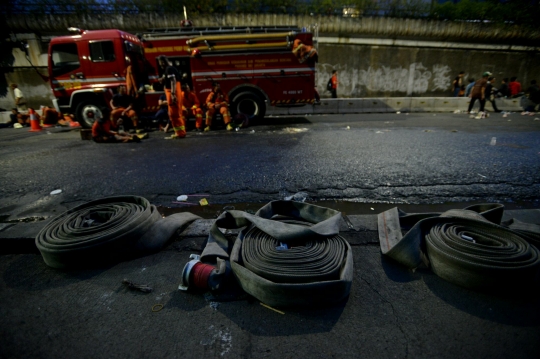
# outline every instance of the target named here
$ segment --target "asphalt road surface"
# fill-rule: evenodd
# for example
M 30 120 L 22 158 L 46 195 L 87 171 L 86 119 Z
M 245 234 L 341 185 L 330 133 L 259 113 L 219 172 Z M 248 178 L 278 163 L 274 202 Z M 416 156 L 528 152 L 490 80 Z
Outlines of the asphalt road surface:
M 376 214 L 391 206 L 421 212 L 461 207 L 473 203 L 498 201 L 514 208 L 508 215 L 538 224 L 540 171 L 540 120 L 513 114 L 506 118 L 499 114 L 479 121 L 462 114 L 368 114 L 364 115 L 268 118 L 263 122 L 233 133 L 221 130 L 203 134 L 190 133 L 185 140 L 164 140 L 164 133 L 154 132 L 140 143 L 100 144 L 82 140 L 79 132 L 54 129 L 33 134 L 24 129 L 0 129 L 0 250 L 20 241 L 25 250 L 0 254 L 0 358 L 365 358 L 505 358 L 538 358 L 540 330 L 540 297 L 534 293 L 483 293 L 462 288 L 441 279 L 428 269 L 409 270 L 381 254 Z M 355 271 L 350 294 L 342 303 L 326 308 L 286 308 L 280 313 L 260 305 L 254 298 L 242 296 L 226 302 L 208 293 L 178 291 L 181 272 L 191 253 L 201 253 L 214 217 L 226 206 L 255 211 L 268 201 L 293 196 L 347 212 L 355 229 L 342 223 L 340 233 L 351 245 Z M 204 217 L 170 240 L 161 251 L 103 268 L 60 270 L 48 267 L 33 246 L 36 230 L 49 218 L 83 202 L 107 196 L 129 194 L 146 197 L 164 213 L 188 210 Z M 153 287 L 152 293 L 144 293 L 125 287 L 123 279 Z M 182 194 L 190 195 L 184 204 L 173 203 Z M 198 202 L 204 197 L 211 204 L 201 207 Z
M 163 132 L 151 132 L 149 138 L 139 143 L 117 144 L 99 144 L 81 139 L 79 132 L 54 129 L 32 134 L 25 129 L 0 129 L 1 199 L 0 215 L 20 217 L 35 215 L 47 205 L 71 204 L 112 195 L 131 194 L 147 197 L 152 203 L 167 209 L 190 209 L 211 219 L 225 205 L 257 209 L 262 203 L 291 196 L 300 192 L 299 197 L 351 213 L 373 208 L 377 210 L 398 204 L 438 206 L 484 202 L 500 202 L 519 208 L 535 208 L 539 207 L 540 179 L 540 119 L 528 116 L 494 114 L 488 119 L 472 119 L 466 114 L 373 114 L 288 117 L 267 117 L 264 122 L 233 132 L 218 130 L 203 134 L 191 132 L 183 140 L 165 140 Z M 203 196 L 210 203 L 209 207 L 173 203 L 182 194 L 189 195 L 188 202 L 197 204 Z M 61 194 L 51 197 L 50 192 L 61 189 Z

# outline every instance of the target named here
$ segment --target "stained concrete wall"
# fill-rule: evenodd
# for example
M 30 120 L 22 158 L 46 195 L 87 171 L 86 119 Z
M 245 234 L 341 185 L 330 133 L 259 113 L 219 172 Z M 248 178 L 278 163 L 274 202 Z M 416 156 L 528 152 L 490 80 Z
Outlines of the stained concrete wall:
M 528 45 L 539 47 L 540 29 L 525 28 L 510 24 L 500 25 L 482 22 L 426 20 L 422 19 L 405 19 L 382 17 L 369 17 L 347 18 L 339 16 L 307 15 L 249 14 L 228 13 L 230 14 L 189 15 L 195 25 L 201 27 L 214 26 L 292 26 L 309 28 L 323 34 L 374 37 L 390 39 L 405 38 L 424 38 L 441 41 L 457 41 L 483 43 L 500 43 Z M 63 15 L 35 14 L 11 16 L 7 14 L 0 15 L 0 19 L 10 32 L 18 33 L 63 34 L 67 27 L 74 26 L 90 30 L 110 28 L 118 28 L 130 32 L 140 32 L 150 28 L 178 28 L 184 17 L 184 13 L 168 14 L 142 13 L 138 14 L 115 14 L 94 12 L 83 14 L 69 14 Z
M 517 76 L 524 87 L 534 79 L 540 80 L 540 53 L 523 51 L 456 49 L 433 48 L 429 47 L 364 45 L 323 43 L 318 46 L 320 57 L 317 67 L 318 73 L 317 86 L 323 92 L 333 69 L 337 70 L 340 83 L 337 95 L 344 97 L 401 97 L 405 96 L 422 97 L 432 97 L 451 96 L 452 81 L 460 71 L 465 71 L 464 79 L 472 78 L 479 79 L 484 71 L 491 71 L 496 78 L 496 87 L 500 85 L 500 80 L 506 77 Z
M 438 97 L 451 95 L 451 82 L 459 71 L 465 71 L 465 78 L 479 78 L 484 71 L 491 71 L 498 79 L 497 86 L 503 77 L 518 76 L 525 89 L 532 78 L 540 81 L 540 52 L 531 43 L 539 43 L 538 33 L 529 33 L 518 28 L 505 31 L 476 24 L 435 22 L 431 21 L 399 19 L 346 19 L 335 17 L 280 16 L 264 14 L 260 15 L 231 15 L 193 19 L 198 26 L 239 26 L 286 25 L 305 27 L 319 34 L 317 46 L 319 54 L 317 85 L 322 97 L 329 97 L 329 93 L 324 90 L 332 69 L 338 70 L 340 85 L 338 91 L 340 97 L 356 98 L 369 97 Z M 16 81 L 27 98 L 30 106 L 50 105 L 52 97 L 49 87 L 35 71 L 46 75 L 47 55 L 47 40 L 54 34 L 65 33 L 63 29 L 68 26 L 75 25 L 88 29 L 109 28 L 119 28 L 135 32 L 151 27 L 176 27 L 181 19 L 177 16 L 157 17 L 146 15 L 135 17 L 119 15 L 105 17 L 68 17 L 62 18 L 47 16 L 32 18 L 17 17 L 5 19 L 9 29 L 14 30 L 13 40 L 27 42 L 30 47 L 30 63 L 19 48 L 12 49 L 14 71 L 8 72 L 0 80 L 0 108 L 12 108 L 14 95 L 7 85 Z

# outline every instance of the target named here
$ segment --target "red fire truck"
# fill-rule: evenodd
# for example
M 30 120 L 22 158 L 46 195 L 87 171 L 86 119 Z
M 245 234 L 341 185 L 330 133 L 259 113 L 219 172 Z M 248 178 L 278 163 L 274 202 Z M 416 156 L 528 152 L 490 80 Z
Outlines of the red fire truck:
M 54 94 L 54 105 L 58 111 L 73 114 L 84 127 L 89 127 L 93 124 L 95 115 L 104 106 L 109 106 L 109 102 L 119 85 L 126 85 L 126 68 L 131 65 L 141 91 L 139 96 L 141 117 L 149 117 L 158 110 L 158 100 L 163 91 L 159 81 L 163 73 L 156 58 L 164 54 L 183 75 L 183 82 L 187 82 L 204 104 L 214 82 L 219 82 L 223 91 L 229 95 L 231 116 L 241 112 L 253 120 L 264 117 L 267 106 L 298 106 L 314 103 L 316 50 L 313 46 L 313 34 L 299 29 L 278 26 L 257 28 L 241 27 L 226 27 L 158 29 L 135 35 L 119 30 L 104 30 L 86 31 L 70 28 L 72 35 L 56 37 L 51 40 L 48 52 L 50 85 Z

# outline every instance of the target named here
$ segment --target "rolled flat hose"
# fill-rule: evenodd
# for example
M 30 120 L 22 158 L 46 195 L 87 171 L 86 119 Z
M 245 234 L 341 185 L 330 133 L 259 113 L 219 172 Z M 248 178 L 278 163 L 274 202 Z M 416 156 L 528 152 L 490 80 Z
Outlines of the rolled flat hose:
M 150 204 L 147 199 L 137 196 L 116 196 L 91 201 L 64 212 L 51 220 L 37 235 L 35 243 L 46 264 L 55 268 L 92 268 L 121 261 L 133 256 L 152 252 L 160 249 L 172 236 L 177 230 L 199 218 L 191 213 L 180 213 L 164 218 L 160 215 L 155 206 Z
M 278 307 L 334 304 L 346 298 L 350 291 L 353 272 L 353 261 L 351 248 L 345 239 L 338 235 L 339 231 L 340 212 L 304 203 L 289 201 L 274 201 L 263 207 L 254 215 L 239 211 L 226 211 L 218 218 L 210 231 L 208 242 L 201 257 L 201 261 L 211 262 L 218 258 L 230 261 L 231 269 L 243 290 L 267 305 Z M 243 228 L 235 240 L 228 239 L 218 228 Z
M 540 265 L 540 254 L 537 248 L 530 243 L 520 234 L 510 229 L 491 222 L 487 218 L 500 221 L 503 209 L 502 205 L 483 205 L 468 207 L 462 210 L 452 210 L 436 216 L 420 215 L 410 215 L 395 208 L 378 215 L 380 245 L 382 253 L 413 269 L 424 264 L 428 266 L 440 277 L 455 284 L 472 289 L 498 290 L 511 288 L 523 289 L 538 285 Z M 402 228 L 409 229 L 404 236 L 401 232 Z

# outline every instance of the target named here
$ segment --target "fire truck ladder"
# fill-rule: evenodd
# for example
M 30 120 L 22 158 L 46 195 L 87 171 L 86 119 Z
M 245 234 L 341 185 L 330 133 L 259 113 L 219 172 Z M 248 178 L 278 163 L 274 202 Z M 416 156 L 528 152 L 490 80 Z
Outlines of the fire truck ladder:
M 158 28 L 150 29 L 144 33 L 144 36 L 152 37 L 173 36 L 183 35 L 192 36 L 202 36 L 214 34 L 231 34 L 235 33 L 239 34 L 241 33 L 245 34 L 264 33 L 282 32 L 293 31 L 299 32 L 302 30 L 297 27 L 285 26 L 263 26 L 257 27 L 239 26 L 233 27 L 195 27 L 173 28 Z
M 264 33 L 262 34 L 247 34 L 241 35 L 237 34 L 219 35 L 208 35 L 197 37 L 187 41 L 186 43 L 189 47 L 189 51 L 196 49 L 200 51 L 226 51 L 250 49 L 265 49 L 290 48 L 292 44 L 291 39 L 298 33 L 292 30 L 291 32 Z

